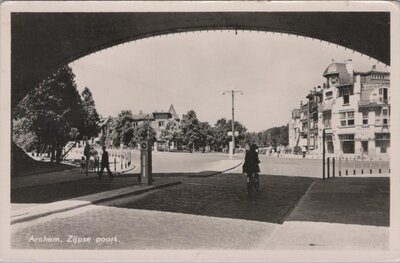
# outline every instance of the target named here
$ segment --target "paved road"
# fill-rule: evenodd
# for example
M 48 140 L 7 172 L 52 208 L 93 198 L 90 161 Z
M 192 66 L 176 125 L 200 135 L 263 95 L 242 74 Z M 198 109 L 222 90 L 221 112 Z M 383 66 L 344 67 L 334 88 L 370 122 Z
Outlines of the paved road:
M 221 160 L 227 160 L 229 155 L 217 153 L 187 153 L 165 152 L 153 152 L 152 159 L 153 157 L 153 173 L 183 173 L 196 172 L 204 170 L 209 170 L 212 166 L 216 164 Z M 138 151 L 134 151 L 132 157 L 135 164 L 140 164 L 140 155 Z M 137 165 L 136 172 L 140 171 L 139 165 Z M 239 156 L 234 159 L 239 159 L 243 157 Z
M 236 174 L 223 174 L 207 178 L 181 178 L 184 184 L 152 192 L 140 197 L 131 197 L 99 206 L 92 206 L 72 212 L 60 214 L 37 220 L 33 223 L 23 223 L 13 226 L 12 232 L 12 246 L 20 248 L 128 248 L 132 249 L 151 248 L 172 248 L 183 249 L 206 248 L 210 249 L 221 248 L 243 249 L 256 247 L 259 241 L 267 235 L 271 234 L 274 227 L 282 222 L 294 207 L 309 186 L 316 179 L 299 177 L 261 176 L 261 191 L 256 199 L 248 198 L 245 190 L 243 176 Z M 64 239 L 69 235 L 84 237 L 113 237 L 117 236 L 118 242 L 103 244 L 90 243 L 82 244 L 69 243 Z M 48 243 L 44 242 L 30 242 L 31 237 L 45 237 L 61 237 L 65 242 Z

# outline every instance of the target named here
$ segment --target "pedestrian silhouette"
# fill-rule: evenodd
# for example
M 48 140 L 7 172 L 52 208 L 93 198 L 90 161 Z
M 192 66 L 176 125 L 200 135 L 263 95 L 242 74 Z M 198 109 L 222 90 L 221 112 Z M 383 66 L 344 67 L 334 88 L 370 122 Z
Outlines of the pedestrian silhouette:
M 109 163 L 109 156 L 105 146 L 103 146 L 102 149 L 103 151 L 101 161 L 101 167 L 98 175 L 100 180 L 102 177 L 104 169 L 106 169 L 108 173 L 110 179 L 113 179 L 113 175 L 111 171 L 110 172 Z

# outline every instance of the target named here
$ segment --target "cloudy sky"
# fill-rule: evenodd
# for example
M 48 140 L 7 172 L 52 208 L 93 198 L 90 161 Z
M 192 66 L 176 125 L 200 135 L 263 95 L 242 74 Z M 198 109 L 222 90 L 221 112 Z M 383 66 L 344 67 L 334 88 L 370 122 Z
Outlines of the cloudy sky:
M 378 68 L 389 72 L 390 68 L 364 55 L 324 42 L 284 34 L 241 31 L 236 35 L 234 31 L 205 32 L 174 34 L 139 40 L 112 47 L 82 58 L 70 64 L 75 74 L 79 91 L 86 86 L 92 91 L 99 113 L 104 116 L 115 116 L 122 110 L 130 109 L 134 113 L 140 112 L 166 111 L 172 103 L 180 116 L 191 109 L 195 110 L 200 120 L 215 124 L 216 120 L 223 117 L 231 119 L 231 96 L 221 94 L 226 90 L 242 90 L 244 95 L 237 95 L 235 99 L 235 119 L 241 122 L 251 131 L 258 131 L 279 125 L 284 125 L 289 121 L 291 109 L 298 107 L 300 100 L 305 101 L 305 96 L 310 89 L 323 83 L 322 73 L 332 61 L 341 62 L 352 58 L 355 70 L 367 71 L 376 63 Z

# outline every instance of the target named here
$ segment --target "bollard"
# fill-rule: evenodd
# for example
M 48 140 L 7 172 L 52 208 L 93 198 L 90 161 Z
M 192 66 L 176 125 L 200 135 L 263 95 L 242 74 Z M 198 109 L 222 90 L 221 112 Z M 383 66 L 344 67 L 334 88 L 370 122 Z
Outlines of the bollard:
M 333 157 L 332 160 L 333 164 L 332 162 L 332 169 L 333 169 L 332 173 L 332 177 L 335 178 L 335 157 Z
M 370 174 L 372 174 L 372 157 L 370 157 L 370 163 L 369 161 L 370 165 Z
M 363 174 L 364 164 L 364 160 L 362 157 L 361 162 L 361 174 Z
M 348 174 L 348 159 L 346 156 L 346 168 L 345 173 L 347 177 Z
M 353 162 L 353 175 L 357 174 L 356 173 L 356 160 L 354 157 Z
M 327 177 L 329 180 L 330 176 L 330 159 L 331 158 L 327 157 Z
M 339 157 L 339 176 L 341 176 L 341 159 L 343 158 Z
M 382 169 L 382 161 L 380 157 L 379 160 L 379 174 L 381 174 L 381 169 L 382 171 L 381 167 Z
M 326 171 L 325 166 L 325 158 L 324 157 L 326 156 L 323 156 L 322 160 L 323 159 L 322 167 L 323 169 L 323 180 L 325 180 L 325 174 L 326 173 L 325 169 Z

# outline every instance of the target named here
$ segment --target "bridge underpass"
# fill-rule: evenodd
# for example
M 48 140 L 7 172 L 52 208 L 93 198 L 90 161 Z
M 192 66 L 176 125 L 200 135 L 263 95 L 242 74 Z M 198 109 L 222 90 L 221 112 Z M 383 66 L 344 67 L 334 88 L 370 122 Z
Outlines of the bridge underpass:
M 324 41 L 356 51 L 386 64 L 390 66 L 390 12 L 384 12 L 213 12 L 148 12 L 124 13 L 25 13 L 12 13 L 11 18 L 12 47 L 11 64 L 12 108 L 16 105 L 35 85 L 59 67 L 97 51 L 130 41 L 164 34 L 179 33 L 202 30 L 249 30 L 284 33 L 307 37 Z

